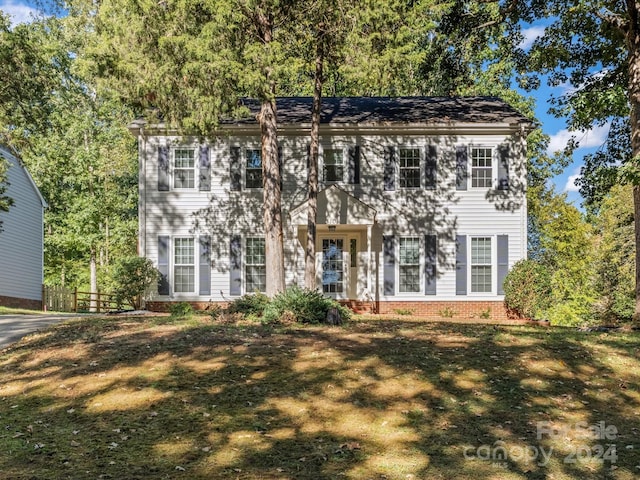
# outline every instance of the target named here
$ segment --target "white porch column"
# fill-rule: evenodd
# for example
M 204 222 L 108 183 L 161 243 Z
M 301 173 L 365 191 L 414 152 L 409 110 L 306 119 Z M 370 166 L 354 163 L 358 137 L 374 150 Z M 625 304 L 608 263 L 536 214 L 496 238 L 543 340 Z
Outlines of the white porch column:
M 373 225 L 369 224 L 367 226 L 367 286 L 367 290 L 371 296 L 373 296 L 372 287 L 372 278 L 371 280 L 372 272 L 372 229 Z

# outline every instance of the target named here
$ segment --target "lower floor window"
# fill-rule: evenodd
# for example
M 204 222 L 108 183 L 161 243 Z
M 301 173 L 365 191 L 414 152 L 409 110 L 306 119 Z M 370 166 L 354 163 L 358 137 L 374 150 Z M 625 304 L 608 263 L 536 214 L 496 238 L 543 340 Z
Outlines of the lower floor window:
M 399 252 L 399 292 L 420 292 L 420 246 L 418 237 L 405 237 L 400 239 Z
M 491 237 L 481 237 L 479 238 L 471 238 L 471 291 L 479 293 L 488 293 L 492 291 L 492 268 Z
M 264 238 L 246 238 L 245 277 L 245 290 L 247 293 L 258 292 L 266 292 L 265 242 Z
M 177 293 L 191 293 L 195 291 L 195 250 L 193 238 L 176 238 L 174 244 L 174 291 Z

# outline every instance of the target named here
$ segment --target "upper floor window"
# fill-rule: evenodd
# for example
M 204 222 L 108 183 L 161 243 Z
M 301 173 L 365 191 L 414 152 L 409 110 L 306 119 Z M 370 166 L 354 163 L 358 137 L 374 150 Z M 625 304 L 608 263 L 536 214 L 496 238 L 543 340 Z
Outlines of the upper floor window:
M 246 167 L 245 174 L 246 188 L 254 189 L 263 187 L 262 172 L 262 165 L 261 150 L 257 149 L 246 149 Z
M 323 149 L 322 162 L 322 171 L 323 175 L 322 177 L 325 182 L 342 182 L 344 179 L 345 164 L 344 157 L 344 153 L 342 149 Z
M 492 186 L 492 168 L 492 148 L 474 147 L 471 150 L 471 173 L 472 187 L 487 188 Z
M 420 170 L 421 159 L 420 150 L 417 148 L 399 148 L 399 179 L 401 188 L 420 188 Z
M 174 156 L 174 169 L 173 173 L 174 181 L 174 188 L 179 189 L 191 189 L 195 188 L 195 149 L 191 148 L 178 148 L 173 150 Z
M 157 191 L 183 190 L 192 189 L 190 190 L 211 191 L 211 165 L 208 144 L 202 144 L 198 146 L 180 146 L 158 145 L 157 170 Z

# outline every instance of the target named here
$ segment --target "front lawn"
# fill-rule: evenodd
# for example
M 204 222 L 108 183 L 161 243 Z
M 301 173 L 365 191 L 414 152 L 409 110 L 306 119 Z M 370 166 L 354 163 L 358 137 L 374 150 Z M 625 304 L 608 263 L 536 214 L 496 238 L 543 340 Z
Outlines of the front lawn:
M 27 338 L 0 353 L 0 479 L 8 479 L 369 479 L 632 479 L 640 475 L 640 337 L 638 333 L 592 333 L 539 327 L 423 323 L 405 319 L 352 321 L 347 327 L 266 327 L 256 324 L 220 325 L 203 316 L 180 322 L 166 317 L 76 319 Z

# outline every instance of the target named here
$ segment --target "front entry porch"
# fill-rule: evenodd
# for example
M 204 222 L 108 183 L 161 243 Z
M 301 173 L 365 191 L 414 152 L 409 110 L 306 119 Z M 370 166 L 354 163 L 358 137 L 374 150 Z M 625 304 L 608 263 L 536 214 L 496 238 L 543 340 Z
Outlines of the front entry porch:
M 371 302 L 375 279 L 375 257 L 372 247 L 373 228 L 376 222 L 376 210 L 334 185 L 318 193 L 318 201 L 316 235 L 316 285 L 325 294 L 352 307 L 360 305 L 360 309 L 365 309 L 364 305 Z M 307 230 L 307 214 L 308 204 L 305 202 L 291 212 L 292 225 L 296 225 L 298 240 L 302 248 L 306 248 Z

